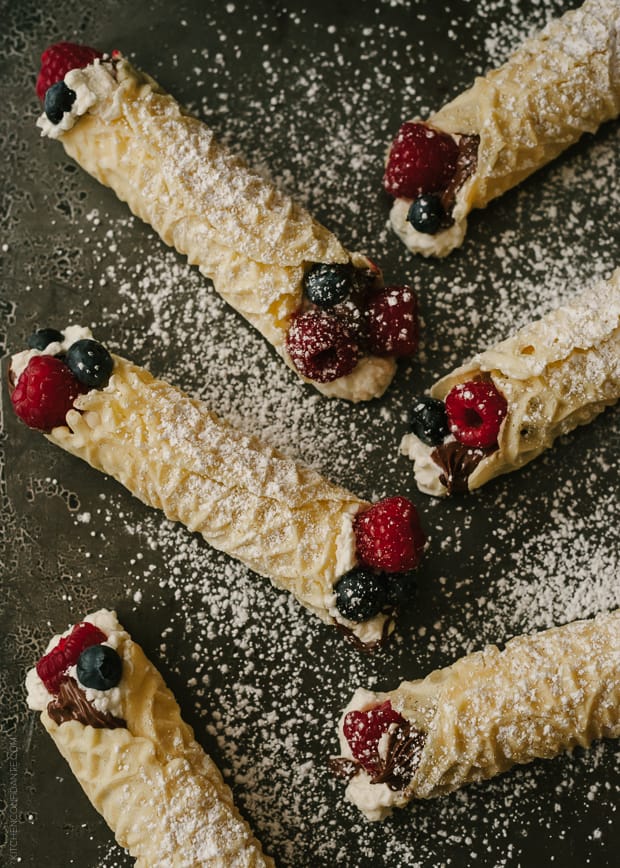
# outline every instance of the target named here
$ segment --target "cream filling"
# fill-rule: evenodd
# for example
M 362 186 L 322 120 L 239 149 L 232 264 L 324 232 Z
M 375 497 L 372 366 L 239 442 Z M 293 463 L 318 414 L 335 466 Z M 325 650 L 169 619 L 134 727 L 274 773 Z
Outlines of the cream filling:
M 435 448 L 426 444 L 413 433 L 408 433 L 401 439 L 400 452 L 414 462 L 414 475 L 416 483 L 420 491 L 426 494 L 437 497 L 445 497 L 448 489 L 440 482 L 441 469 L 437 463 L 432 459 L 431 455 Z
M 412 201 L 408 199 L 396 198 L 390 212 L 390 220 L 392 227 L 396 233 L 411 252 L 420 254 L 426 257 L 431 256 L 444 257 L 456 248 L 462 245 L 467 231 L 467 217 L 462 217 L 458 219 L 449 227 L 435 234 L 428 234 L 417 231 L 407 220 L 407 215 Z
M 131 641 L 129 636 L 119 623 L 115 612 L 103 609 L 86 616 L 83 620 L 99 628 L 108 638 L 102 643 L 115 649 L 123 661 L 123 667 L 131 666 L 128 650 Z M 83 686 L 77 677 L 77 667 L 74 665 L 67 670 L 67 674 L 75 679 L 87 698 L 99 712 L 110 714 L 121 719 L 125 719 L 125 704 L 124 699 L 127 689 L 122 678 L 118 686 L 106 691 L 97 690 Z M 49 693 L 34 667 L 28 671 L 26 678 L 27 702 L 29 708 L 42 712 L 55 697 Z M 73 625 L 63 633 L 53 636 L 47 646 L 45 655 L 59 644 L 60 639 L 70 635 Z
M 373 784 L 369 775 L 361 768 L 348 784 L 345 793 L 347 799 L 358 807 L 370 821 L 379 821 L 385 819 L 391 812 L 393 807 L 402 807 L 407 801 L 404 794 L 392 790 L 384 783 Z M 383 701 L 381 695 L 363 688 L 357 688 L 349 704 L 343 713 L 338 728 L 341 756 L 353 760 L 354 758 L 347 740 L 344 735 L 343 730 L 344 719 L 347 713 L 353 710 L 363 711 L 379 704 Z

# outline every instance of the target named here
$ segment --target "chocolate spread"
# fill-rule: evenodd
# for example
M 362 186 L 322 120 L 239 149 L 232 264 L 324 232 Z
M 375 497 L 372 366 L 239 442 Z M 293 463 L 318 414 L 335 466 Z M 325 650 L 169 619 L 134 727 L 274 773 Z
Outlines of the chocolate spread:
M 447 187 L 441 195 L 441 202 L 445 212 L 447 223 L 442 223 L 446 228 L 454 223 L 451 215 L 455 204 L 457 193 L 463 185 L 476 171 L 478 159 L 478 149 L 481 138 L 477 135 L 460 135 L 458 145 L 459 151 L 455 171 Z
M 47 711 L 51 719 L 58 725 L 68 721 L 75 720 L 87 726 L 112 729 L 119 728 L 126 728 L 126 722 L 108 713 L 97 710 L 92 703 L 87 700 L 85 695 L 74 678 L 67 678 L 61 682 L 58 694 L 47 706 Z
M 438 480 L 447 488 L 448 494 L 459 494 L 468 492 L 468 478 L 482 460 L 496 450 L 497 446 L 487 448 L 469 447 L 457 441 L 451 441 L 437 446 L 431 453 L 431 459 L 443 470 Z
M 412 726 L 408 721 L 402 724 L 392 724 L 387 736 L 387 744 L 384 759 L 378 758 L 376 765 L 376 771 L 371 776 L 371 783 L 376 784 L 385 783 L 389 789 L 399 792 L 408 787 L 419 764 L 426 739 L 425 733 Z M 349 780 L 364 768 L 358 760 L 341 757 L 333 757 L 328 760 L 328 768 L 335 776 Z

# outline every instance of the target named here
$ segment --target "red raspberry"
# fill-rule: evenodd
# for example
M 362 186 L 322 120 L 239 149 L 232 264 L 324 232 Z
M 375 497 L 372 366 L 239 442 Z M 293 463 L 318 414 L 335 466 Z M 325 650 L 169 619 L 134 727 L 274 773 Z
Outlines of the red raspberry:
M 65 424 L 65 417 L 77 396 L 85 390 L 65 364 L 60 359 L 53 356 L 41 355 L 32 358 L 22 373 L 12 394 L 11 399 L 16 415 L 30 427 L 48 432 L 54 427 Z
M 500 427 L 507 413 L 507 402 L 491 382 L 475 381 L 468 381 L 455 386 L 446 397 L 445 406 L 450 430 L 457 440 L 467 446 L 484 448 L 496 446 Z
M 388 572 L 404 572 L 415 568 L 419 564 L 426 541 L 426 536 L 421 528 L 417 511 L 412 502 L 401 496 L 394 496 L 378 502 L 362 513 L 357 515 L 354 521 L 354 530 L 356 538 L 357 554 L 362 564 Z
M 357 363 L 359 356 L 359 348 L 345 324 L 336 316 L 327 312 L 316 310 L 310 310 L 295 316 L 289 328 L 286 339 L 286 348 L 295 367 L 302 375 L 315 382 L 324 383 L 330 382 L 351 372 Z
M 88 622 L 80 622 L 74 626 L 70 634 L 60 639 L 59 643 L 49 652 L 40 659 L 36 665 L 36 671 L 49 693 L 57 694 L 66 671 L 72 666 L 76 664 L 82 652 L 87 648 L 107 641 L 107 636 L 100 629 Z
M 367 711 L 351 711 L 346 714 L 343 724 L 343 733 L 350 747 L 354 757 L 370 775 L 377 774 L 382 766 L 378 751 L 378 746 L 381 738 L 391 725 L 395 723 L 402 725 L 406 723 L 405 719 L 393 709 L 389 700 Z
M 41 55 L 41 67 L 36 84 L 36 93 L 42 103 L 47 89 L 57 82 L 63 79 L 69 70 L 87 67 L 96 58 L 102 57 L 102 53 L 95 49 L 89 47 L 68 42 L 59 42 L 47 48 Z
M 448 185 L 456 169 L 459 149 L 452 137 L 425 124 L 407 122 L 402 125 L 391 147 L 383 181 L 385 190 L 392 196 L 413 199 L 425 193 L 442 192 Z
M 413 289 L 407 286 L 387 286 L 369 299 L 367 311 L 370 347 L 372 353 L 393 355 L 397 357 L 412 356 L 417 351 L 419 334 L 418 299 Z

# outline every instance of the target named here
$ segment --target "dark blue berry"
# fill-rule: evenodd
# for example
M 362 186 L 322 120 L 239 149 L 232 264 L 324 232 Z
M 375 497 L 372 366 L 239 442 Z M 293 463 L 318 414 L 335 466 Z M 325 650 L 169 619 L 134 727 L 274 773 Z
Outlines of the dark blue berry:
M 430 446 L 439 446 L 450 432 L 444 403 L 440 400 L 428 397 L 421 397 L 416 400 L 411 413 L 410 426 L 414 434 L 425 443 Z
M 407 216 L 407 220 L 417 231 L 427 234 L 435 234 L 439 229 L 444 218 L 445 213 L 439 196 L 432 194 L 423 194 L 416 199 L 410 207 Z
M 122 676 L 122 659 L 114 649 L 106 645 L 99 644 L 88 647 L 81 654 L 77 663 L 77 677 L 80 683 L 85 687 L 98 690 L 108 690 L 118 685 Z
M 59 331 L 52 328 L 42 328 L 37 330 L 27 339 L 27 344 L 30 349 L 45 350 L 49 344 L 57 342 L 62 342 L 64 338 L 63 334 Z
M 66 363 L 78 381 L 90 388 L 103 388 L 107 383 L 112 372 L 114 363 L 110 353 L 99 343 L 90 339 L 82 339 L 72 344 L 67 352 Z
M 305 273 L 303 282 L 306 295 L 311 302 L 321 308 L 329 308 L 343 301 L 347 298 L 353 286 L 354 280 L 354 274 L 350 265 L 344 264 L 334 264 L 316 263 Z
M 59 81 L 47 89 L 44 100 L 44 110 L 48 120 L 53 124 L 59 124 L 65 112 L 70 110 L 76 98 L 76 93 L 65 84 L 64 81 Z
M 380 612 L 386 604 L 386 589 L 381 577 L 377 576 L 373 571 L 364 569 L 355 569 L 346 574 L 341 578 L 336 587 L 336 606 L 340 614 L 352 621 L 359 622 L 367 620 Z

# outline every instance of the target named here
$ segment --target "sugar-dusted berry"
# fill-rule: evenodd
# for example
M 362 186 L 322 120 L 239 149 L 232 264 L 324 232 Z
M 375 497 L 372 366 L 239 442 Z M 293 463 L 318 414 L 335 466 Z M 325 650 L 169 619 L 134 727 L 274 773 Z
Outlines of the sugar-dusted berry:
M 378 502 L 355 518 L 354 525 L 358 558 L 362 564 L 388 572 L 402 572 L 413 569 L 419 564 L 426 542 L 426 536 L 421 527 L 417 511 L 413 503 L 402 496 L 394 496 Z
M 304 290 L 307 297 L 312 303 L 321 308 L 329 308 L 345 300 L 349 295 L 352 289 L 354 281 L 354 270 L 350 264 L 328 263 L 314 263 L 305 273 L 303 281 Z
M 336 606 L 340 614 L 354 622 L 361 622 L 373 617 L 382 610 L 386 602 L 386 586 L 382 578 L 369 569 L 358 568 L 346 573 L 340 580 L 336 586 Z
M 445 211 L 442 204 L 440 196 L 430 193 L 418 196 L 412 203 L 407 214 L 407 220 L 416 231 L 426 234 L 434 234 L 438 232 L 445 217 Z
M 423 396 L 416 399 L 413 405 L 410 418 L 410 426 L 413 433 L 428 446 L 437 446 L 442 443 L 449 432 L 449 427 L 444 402 L 438 399 Z
M 324 383 L 330 382 L 351 372 L 357 363 L 359 356 L 359 348 L 345 324 L 336 316 L 324 311 L 312 310 L 297 315 L 293 320 L 287 334 L 286 345 L 290 357 L 295 367 L 302 375 L 315 382 Z
M 372 296 L 367 304 L 367 317 L 369 337 L 369 345 L 372 352 L 379 355 L 393 355 L 397 357 L 404 357 L 412 355 L 416 352 L 419 340 L 419 327 L 418 300 L 415 292 L 410 286 L 388 286 Z
M 12 394 L 11 399 L 16 415 L 30 427 L 47 432 L 57 426 L 65 424 L 65 418 L 79 394 L 85 390 L 62 360 L 53 356 L 41 355 L 32 357 L 21 375 Z
M 371 776 L 379 772 L 382 766 L 382 762 L 379 752 L 379 744 L 382 737 L 392 725 L 402 726 L 406 724 L 405 719 L 392 706 L 388 700 L 382 704 L 365 711 L 354 710 L 347 713 L 343 722 L 343 733 L 354 757 Z
M 69 348 L 66 355 L 66 363 L 76 378 L 84 385 L 89 388 L 103 388 L 107 383 L 112 372 L 114 365 L 112 357 L 106 348 L 98 342 L 91 339 L 82 339 L 73 343 Z
M 425 193 L 439 193 L 446 189 L 456 169 L 459 149 L 457 144 L 451 136 L 436 130 L 426 124 L 407 122 L 402 125 L 391 147 L 384 177 L 384 187 L 391 196 L 413 199 Z
M 471 447 L 488 448 L 497 444 L 500 427 L 507 413 L 507 402 L 492 382 L 468 381 L 455 386 L 446 397 L 445 404 L 450 431 L 459 442 Z

